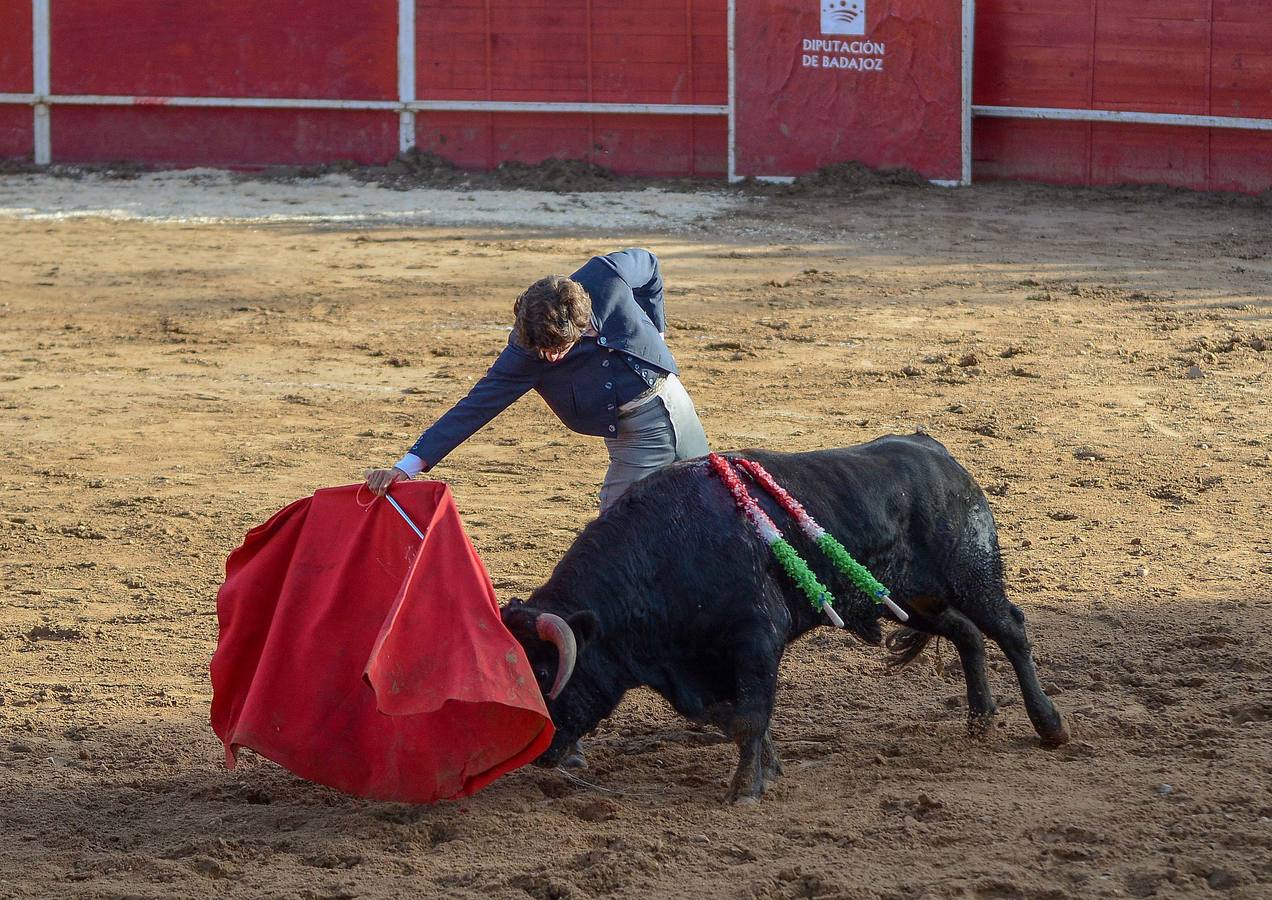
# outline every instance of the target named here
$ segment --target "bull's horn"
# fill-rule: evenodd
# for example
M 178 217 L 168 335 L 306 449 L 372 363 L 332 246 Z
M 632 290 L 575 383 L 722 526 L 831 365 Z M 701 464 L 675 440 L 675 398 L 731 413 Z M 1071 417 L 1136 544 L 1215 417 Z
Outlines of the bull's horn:
M 548 695 L 549 699 L 555 699 L 564 687 L 572 675 L 577 657 L 577 643 L 572 630 L 566 621 L 559 616 L 549 613 L 541 613 L 536 620 L 536 630 L 540 639 L 550 642 L 558 649 L 558 668 L 554 683 Z

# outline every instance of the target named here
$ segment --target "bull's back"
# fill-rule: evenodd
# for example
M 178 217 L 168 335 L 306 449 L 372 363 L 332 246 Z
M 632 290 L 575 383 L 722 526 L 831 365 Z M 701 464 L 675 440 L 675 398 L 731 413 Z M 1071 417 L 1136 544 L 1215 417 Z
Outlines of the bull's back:
M 971 477 L 940 442 L 924 434 L 886 435 L 860 445 L 795 453 L 788 453 L 759 449 L 750 449 L 731 454 L 758 461 L 794 494 L 797 486 L 805 495 L 856 496 L 867 502 L 886 503 L 903 492 L 913 502 L 916 497 L 932 497 L 953 490 L 970 497 L 980 495 L 980 490 Z
M 971 476 L 938 441 L 925 435 L 887 435 L 860 445 L 795 453 L 750 449 L 723 454 L 758 461 L 813 517 L 896 594 L 939 591 L 945 588 L 933 582 L 947 567 L 942 563 L 960 556 L 971 539 L 981 554 L 997 554 L 997 539 L 988 502 Z M 738 544 L 737 536 L 752 531 L 729 494 L 700 459 L 669 465 L 633 486 L 619 502 L 584 532 L 587 545 L 608 548 L 639 535 L 643 554 L 669 553 L 663 566 L 685 566 L 684 547 L 695 548 L 699 559 L 718 557 L 749 572 L 767 565 L 767 551 L 757 543 Z M 801 535 L 795 522 L 763 489 L 744 478 L 749 491 L 820 576 L 837 578 L 823 554 Z
M 886 435 L 860 445 L 793 453 L 755 448 L 729 452 L 724 456 L 752 459 L 764 466 L 819 522 L 847 544 L 872 544 L 893 539 L 897 530 L 941 518 L 948 526 L 964 519 L 971 508 L 989 510 L 984 495 L 972 477 L 938 441 L 924 434 Z M 627 501 L 639 508 L 648 528 L 647 517 L 682 509 L 687 504 L 699 507 L 704 515 L 713 507 L 717 513 L 727 495 L 700 459 L 670 465 L 636 484 L 606 517 L 623 516 Z M 749 489 L 785 531 L 794 524 L 763 490 L 752 484 Z

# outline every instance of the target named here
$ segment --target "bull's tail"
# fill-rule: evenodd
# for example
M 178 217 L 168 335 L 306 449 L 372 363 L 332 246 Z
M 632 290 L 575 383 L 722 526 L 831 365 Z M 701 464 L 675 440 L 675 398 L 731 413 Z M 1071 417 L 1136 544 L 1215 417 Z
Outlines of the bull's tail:
M 884 643 L 889 655 L 887 663 L 889 670 L 898 671 L 908 666 L 921 655 L 927 645 L 932 640 L 933 635 L 908 627 L 901 627 L 891 632 L 886 638 Z

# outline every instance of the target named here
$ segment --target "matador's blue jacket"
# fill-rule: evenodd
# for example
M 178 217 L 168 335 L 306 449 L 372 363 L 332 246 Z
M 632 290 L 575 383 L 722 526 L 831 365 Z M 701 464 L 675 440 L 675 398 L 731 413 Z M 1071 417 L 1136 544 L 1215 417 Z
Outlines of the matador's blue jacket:
M 629 249 L 593 258 L 570 277 L 582 285 L 592 300 L 591 324 L 598 336 L 581 339 L 562 360 L 554 364 L 541 359 L 536 352 L 519 346 L 513 335 L 493 365 L 465 397 L 422 434 L 410 450 L 429 468 L 528 391 L 535 389 L 564 424 L 578 433 L 600 436 L 615 436 L 619 406 L 643 392 L 663 373 L 679 373 L 671 353 L 660 334 L 665 331 L 662 281 L 657 258 L 645 249 Z

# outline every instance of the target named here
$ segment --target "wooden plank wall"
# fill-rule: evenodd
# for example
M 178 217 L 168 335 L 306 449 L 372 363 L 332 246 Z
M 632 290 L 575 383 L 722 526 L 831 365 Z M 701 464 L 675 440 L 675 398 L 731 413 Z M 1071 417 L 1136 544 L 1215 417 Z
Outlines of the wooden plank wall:
M 0 3 L 0 93 L 28 93 L 32 91 L 33 70 L 32 55 L 32 7 L 30 3 Z M 31 107 L 27 105 L 7 104 L 0 106 L 0 158 L 18 158 L 30 155 L 33 143 L 33 119 Z
M 51 4 L 51 82 L 55 94 L 388 100 L 397 99 L 396 55 L 397 12 L 395 3 L 365 4 L 353 29 L 344 0 L 274 0 L 267 4 L 227 0 L 204 3 L 173 3 L 168 0 L 58 0 Z M 397 152 L 397 114 L 362 111 L 177 108 L 154 105 L 116 107 L 57 105 L 52 110 L 54 161 L 99 163 L 130 159 L 161 166 L 303 164 L 348 159 L 369 163 L 388 160 Z
M 417 7 L 417 96 L 421 99 L 726 105 L 727 101 L 727 0 L 419 0 Z M 619 172 L 665 176 L 725 174 L 727 167 L 727 121 L 725 117 L 523 113 L 423 112 L 417 116 L 417 145 L 465 166 L 489 168 L 506 161 L 533 163 L 550 158 L 583 159 Z
M 1272 118 L 1272 0 L 978 0 L 974 102 L 987 105 L 1100 109 Z M 63 93 L 395 99 L 396 3 L 360 4 L 356 29 L 349 27 L 349 5 L 338 0 L 212 0 L 203 4 L 174 4 L 167 0 L 58 0 L 52 5 L 53 91 Z M 417 95 L 420 99 L 722 104 L 727 103 L 727 0 L 417 0 Z M 54 158 L 65 163 L 132 159 L 162 165 L 242 165 L 390 159 L 398 147 L 395 112 L 198 110 L 58 106 L 53 113 Z M 979 118 L 974 127 L 975 178 L 1031 178 L 1071 184 L 1158 183 L 1194 188 L 1257 192 L 1272 189 L 1272 132 Z M 721 176 L 727 165 L 726 117 L 446 112 L 417 115 L 418 144 L 468 166 L 492 167 L 505 160 L 586 159 L 624 173 Z M 31 92 L 31 3 L 0 1 L 0 93 Z M 30 157 L 33 138 L 31 107 L 21 102 L 0 105 L 0 158 Z
M 986 105 L 1093 109 L 1272 118 L 1272 5 L 1265 0 L 1053 0 L 1044 7 L 1029 0 L 979 0 L 977 7 L 974 103 Z M 973 129 L 976 178 L 1025 178 L 1073 184 L 1157 183 L 1190 188 L 1259 192 L 1272 189 L 1272 133 L 1226 129 L 978 118 Z

